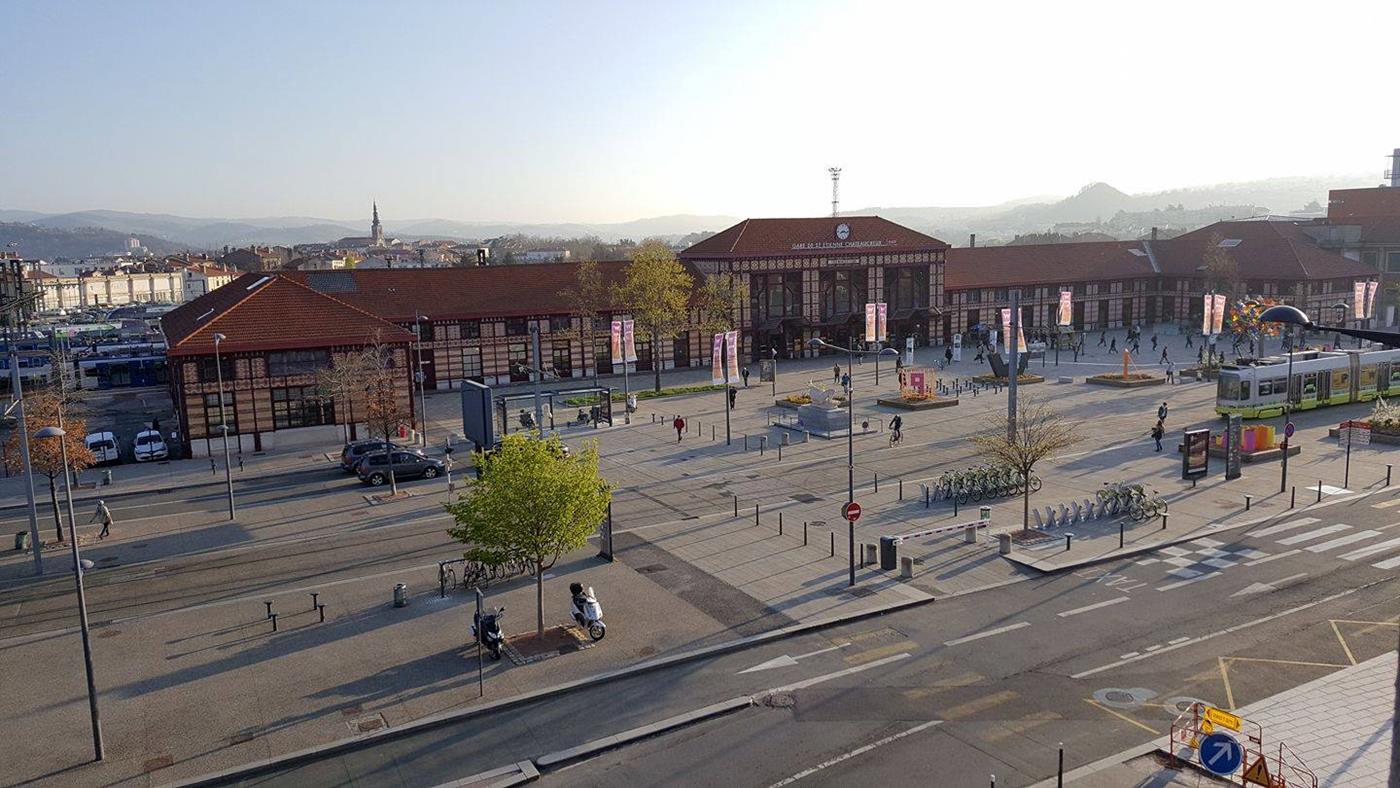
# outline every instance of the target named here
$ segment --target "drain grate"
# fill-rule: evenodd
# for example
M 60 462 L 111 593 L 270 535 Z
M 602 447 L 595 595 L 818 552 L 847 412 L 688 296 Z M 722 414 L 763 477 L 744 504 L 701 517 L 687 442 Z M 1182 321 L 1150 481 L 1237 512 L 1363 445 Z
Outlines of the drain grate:
M 142 769 L 144 773 L 150 773 L 173 765 L 173 757 L 169 755 L 162 755 L 157 757 L 149 759 L 143 762 Z
M 638 567 L 635 571 L 642 574 L 647 574 L 665 571 L 669 568 L 665 564 L 651 564 L 640 567 Z
M 349 721 L 347 724 L 352 732 L 360 734 L 371 733 L 388 728 L 388 724 L 381 714 L 374 714 L 369 716 L 359 718 Z
M 816 503 L 821 500 L 819 497 L 808 493 L 802 493 L 798 494 L 790 495 L 790 499 L 803 503 Z
M 874 589 L 862 587 L 854 587 L 856 588 L 845 589 L 843 593 L 845 593 L 852 597 L 859 598 L 863 598 L 873 596 L 878 592 Z

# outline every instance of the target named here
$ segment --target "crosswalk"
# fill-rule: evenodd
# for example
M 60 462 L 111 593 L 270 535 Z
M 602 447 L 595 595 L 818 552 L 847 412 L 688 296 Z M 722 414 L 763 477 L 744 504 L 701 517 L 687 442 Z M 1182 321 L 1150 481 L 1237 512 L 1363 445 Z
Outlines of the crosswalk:
M 1346 523 L 1321 524 L 1317 517 L 1304 517 L 1255 529 L 1246 533 L 1248 537 L 1270 541 L 1278 545 L 1321 555 L 1330 555 L 1341 560 L 1355 562 L 1400 552 L 1400 537 L 1388 538 L 1387 530 L 1396 526 L 1379 526 L 1375 528 L 1357 529 Z M 1375 568 L 1388 570 L 1400 567 L 1400 555 L 1385 557 L 1371 564 Z

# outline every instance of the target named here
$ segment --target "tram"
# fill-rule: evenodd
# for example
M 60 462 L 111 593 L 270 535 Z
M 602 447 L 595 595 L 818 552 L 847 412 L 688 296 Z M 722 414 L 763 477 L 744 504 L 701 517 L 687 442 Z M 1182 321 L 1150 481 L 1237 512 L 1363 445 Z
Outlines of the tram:
M 1288 381 L 1288 354 L 1253 360 L 1246 364 L 1222 365 L 1218 378 L 1216 412 L 1223 415 L 1237 414 L 1246 419 L 1278 417 L 1284 412 L 1286 393 L 1291 389 L 1292 410 L 1308 410 L 1320 407 L 1368 401 L 1384 396 L 1400 394 L 1400 349 L 1375 350 L 1303 351 L 1293 353 L 1292 382 Z

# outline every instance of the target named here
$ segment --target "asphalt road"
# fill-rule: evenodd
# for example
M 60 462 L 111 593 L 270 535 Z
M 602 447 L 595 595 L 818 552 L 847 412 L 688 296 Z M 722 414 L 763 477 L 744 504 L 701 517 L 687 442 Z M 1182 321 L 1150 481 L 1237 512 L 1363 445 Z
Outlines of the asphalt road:
M 1073 768 L 1165 734 L 1181 703 L 1198 698 L 1229 708 L 1243 705 L 1395 647 L 1394 628 L 1374 625 L 1400 616 L 1400 586 L 1386 561 L 1400 554 L 1400 544 L 1359 555 L 1400 536 L 1400 513 L 1387 495 L 1320 510 L 1316 520 L 1294 516 L 1180 547 L 1190 553 L 1145 556 L 948 599 L 918 608 L 580 690 L 552 699 L 410 735 L 251 780 L 256 785 L 435 785 L 592 740 L 736 696 L 755 697 L 751 708 L 545 774 L 544 782 L 574 785 L 774 785 L 795 777 L 812 784 L 909 784 L 983 785 L 995 773 L 1000 785 L 1025 785 L 1054 774 L 1057 743 L 1066 747 L 1066 768 Z M 775 658 L 781 666 L 749 670 Z

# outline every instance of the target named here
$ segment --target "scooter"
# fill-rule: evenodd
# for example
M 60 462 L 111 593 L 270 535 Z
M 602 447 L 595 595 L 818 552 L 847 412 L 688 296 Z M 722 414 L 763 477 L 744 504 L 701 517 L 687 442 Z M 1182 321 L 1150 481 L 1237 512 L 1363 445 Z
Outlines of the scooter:
M 589 587 L 585 593 L 583 587 L 578 582 L 570 585 L 571 597 L 571 613 L 574 620 L 578 625 L 586 630 L 593 641 L 599 641 L 605 636 L 606 628 L 602 618 L 602 609 L 594 594 L 593 587 Z
M 501 606 L 479 616 L 474 615 L 474 621 L 472 625 L 472 633 L 490 653 L 493 660 L 500 660 L 503 637 L 499 622 L 504 615 L 505 608 Z

